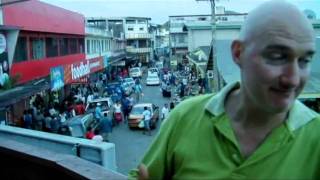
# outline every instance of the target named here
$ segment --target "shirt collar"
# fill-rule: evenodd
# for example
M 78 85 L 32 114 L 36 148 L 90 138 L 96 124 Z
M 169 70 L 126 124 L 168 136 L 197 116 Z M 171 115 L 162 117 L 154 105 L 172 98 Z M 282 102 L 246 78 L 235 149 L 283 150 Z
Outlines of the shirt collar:
M 298 100 L 297 99 L 294 103 L 294 104 L 290 110 L 288 118 L 286 122 L 290 131 L 294 131 L 294 130 L 298 129 L 320 115 L 307 107 Z M 224 105 L 226 97 L 230 91 L 238 86 L 240 86 L 240 82 L 234 82 L 227 85 L 219 92 L 211 98 L 207 104 L 206 103 L 205 109 L 213 115 L 215 116 L 219 116 L 225 112 Z
M 229 92 L 236 87 L 240 85 L 239 82 L 234 82 L 227 85 L 220 91 L 210 99 L 208 103 L 207 103 L 205 107 L 207 111 L 208 111 L 215 116 L 218 116 L 225 112 L 224 105 L 225 99 Z

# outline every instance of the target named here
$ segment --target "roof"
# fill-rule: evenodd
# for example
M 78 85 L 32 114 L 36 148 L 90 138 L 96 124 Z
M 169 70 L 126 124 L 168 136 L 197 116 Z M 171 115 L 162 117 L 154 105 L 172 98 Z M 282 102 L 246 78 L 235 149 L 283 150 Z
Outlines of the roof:
M 17 3 L 13 5 L 4 6 L 2 10 L 3 16 L 3 25 L 17 26 L 21 27 L 22 30 L 42 32 L 61 33 L 68 34 L 85 35 L 85 19 L 83 15 L 79 13 L 71 11 L 37 0 L 30 0 L 21 3 Z
M 232 57 L 230 51 L 231 44 L 232 40 L 217 40 L 216 43 L 217 59 L 217 63 L 218 69 L 223 78 L 226 82 L 226 83 L 230 83 L 236 81 L 240 81 L 240 73 L 239 69 L 235 64 L 232 59 Z M 314 55 L 311 65 L 311 72 L 310 77 L 302 93 L 302 95 L 313 94 L 313 96 L 307 96 L 310 97 L 320 97 L 320 74 L 318 70 L 319 70 L 320 64 L 320 38 L 316 38 L 316 48 L 318 52 Z
M 0 93 L 0 109 L 3 109 L 7 107 L 8 106 L 15 104 L 20 101 L 24 99 L 28 98 L 33 95 L 41 91 L 46 90 L 50 88 L 50 84 L 46 81 L 42 81 L 39 83 L 34 85 L 32 84 L 25 85 L 23 86 L 19 86 L 12 89 L 10 89 Z
M 211 29 L 211 27 L 212 27 L 210 22 L 208 21 L 194 21 L 196 22 L 191 22 L 185 23 L 185 24 L 184 28 L 185 27 L 188 29 Z

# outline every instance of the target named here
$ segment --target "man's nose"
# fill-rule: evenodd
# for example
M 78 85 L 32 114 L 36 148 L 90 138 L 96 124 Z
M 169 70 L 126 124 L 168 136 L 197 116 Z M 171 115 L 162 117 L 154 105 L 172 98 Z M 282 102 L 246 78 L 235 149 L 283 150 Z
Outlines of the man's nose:
M 280 81 L 281 85 L 285 87 L 286 88 L 293 88 L 298 86 L 300 82 L 300 69 L 299 65 L 297 61 L 292 61 L 294 62 L 289 63 L 284 67 L 282 76 L 280 77 Z

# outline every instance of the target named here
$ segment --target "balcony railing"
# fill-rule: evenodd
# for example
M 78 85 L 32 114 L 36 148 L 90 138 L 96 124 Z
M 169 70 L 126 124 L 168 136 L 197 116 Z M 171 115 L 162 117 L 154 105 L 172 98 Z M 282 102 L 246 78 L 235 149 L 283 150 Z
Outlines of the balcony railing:
M 129 46 L 127 46 L 126 50 L 128 51 L 126 52 L 133 53 L 150 53 L 151 52 L 151 48 L 146 47 L 148 48 L 136 48 Z
M 85 32 L 86 34 L 99 36 L 112 37 L 112 33 L 109 31 L 108 31 L 101 29 L 93 27 L 85 27 Z
M 125 35 L 126 39 L 148 39 L 152 38 L 152 34 L 146 33 L 128 33 Z

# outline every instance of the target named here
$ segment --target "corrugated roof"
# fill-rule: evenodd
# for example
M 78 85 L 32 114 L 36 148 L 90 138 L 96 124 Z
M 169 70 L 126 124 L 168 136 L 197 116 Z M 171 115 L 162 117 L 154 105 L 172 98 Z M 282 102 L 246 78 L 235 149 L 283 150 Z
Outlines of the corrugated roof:
M 219 71 L 226 82 L 227 83 L 228 83 L 241 80 L 240 79 L 240 71 L 238 67 L 233 61 L 232 58 L 230 50 L 232 40 L 217 40 L 216 43 L 217 59 L 217 63 Z M 320 38 L 316 38 L 316 48 L 317 52 L 313 58 L 311 65 L 311 72 L 310 77 L 304 89 L 302 94 L 318 94 L 319 97 L 320 95 L 320 74 L 319 70 L 320 64 Z

